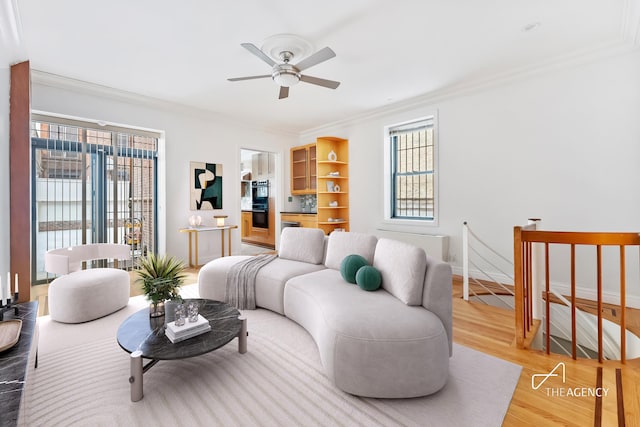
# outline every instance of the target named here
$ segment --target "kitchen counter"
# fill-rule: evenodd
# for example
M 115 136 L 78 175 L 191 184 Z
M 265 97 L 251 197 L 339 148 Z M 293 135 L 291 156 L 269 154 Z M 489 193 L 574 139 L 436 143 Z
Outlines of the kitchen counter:
M 281 211 L 280 214 L 301 215 L 317 215 L 317 212 L 311 212 L 293 211 Z
M 289 211 L 281 211 L 281 220 L 284 222 L 291 222 L 298 223 L 302 227 L 313 228 L 317 228 L 317 213 L 313 212 Z

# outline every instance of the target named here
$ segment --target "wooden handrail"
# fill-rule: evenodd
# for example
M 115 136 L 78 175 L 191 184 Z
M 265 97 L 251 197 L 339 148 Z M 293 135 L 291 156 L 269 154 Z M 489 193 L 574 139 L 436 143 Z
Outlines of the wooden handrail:
M 617 233 L 595 232 L 573 232 L 551 231 L 539 231 L 528 228 L 520 227 L 515 228 L 521 228 L 523 241 L 535 243 L 569 244 L 582 245 L 608 245 L 615 246 L 622 245 L 627 246 L 640 244 L 640 233 Z
M 550 290 L 549 245 L 568 245 L 570 249 L 570 284 L 572 357 L 576 359 L 577 338 L 576 311 L 576 245 L 583 245 L 595 247 L 597 263 L 596 275 L 598 355 L 599 362 L 603 361 L 603 334 L 602 317 L 603 289 L 602 246 L 618 246 L 620 255 L 620 338 L 621 360 L 624 364 L 626 357 L 626 293 L 627 287 L 625 250 L 627 246 L 636 246 L 640 248 L 640 233 L 539 231 L 535 229 L 535 224 L 514 227 L 514 266 L 516 345 L 520 348 L 524 348 L 527 336 L 533 323 L 533 299 L 542 297 L 533 293 L 533 285 L 532 272 L 535 267 L 532 263 L 533 243 L 544 244 L 544 292 L 546 312 L 545 332 L 546 336 L 546 350 L 549 354 L 550 342 Z

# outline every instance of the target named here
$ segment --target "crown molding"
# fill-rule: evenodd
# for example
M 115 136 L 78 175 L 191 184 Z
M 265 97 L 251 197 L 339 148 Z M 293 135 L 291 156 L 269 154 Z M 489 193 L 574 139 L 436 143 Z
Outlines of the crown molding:
M 623 8 L 623 11 L 621 23 L 621 36 L 623 39 L 637 47 L 640 46 L 640 1 L 636 0 L 625 0 Z
M 22 27 L 19 15 L 19 9 L 17 5 L 17 0 L 0 0 L 0 66 L 3 68 L 8 68 L 8 66 L 27 60 L 28 58 L 22 37 Z
M 32 83 L 44 86 L 72 91 L 132 104 L 198 118 L 205 120 L 212 120 L 226 124 L 230 123 L 247 129 L 279 135 L 298 136 L 298 132 L 290 132 L 272 128 L 259 126 L 240 120 L 236 117 L 209 110 L 203 109 L 123 90 L 84 81 L 47 72 L 33 69 L 31 73 Z
M 336 121 L 313 128 L 301 131 L 299 135 L 315 134 L 324 132 L 332 128 L 346 126 L 371 120 L 380 117 L 400 113 L 450 99 L 475 93 L 505 84 L 528 79 L 551 72 L 578 66 L 617 56 L 625 55 L 640 51 L 640 45 L 630 43 L 628 39 L 622 37 L 587 49 L 581 49 L 527 66 L 513 69 L 482 78 L 466 81 L 429 92 L 428 93 L 380 107 Z

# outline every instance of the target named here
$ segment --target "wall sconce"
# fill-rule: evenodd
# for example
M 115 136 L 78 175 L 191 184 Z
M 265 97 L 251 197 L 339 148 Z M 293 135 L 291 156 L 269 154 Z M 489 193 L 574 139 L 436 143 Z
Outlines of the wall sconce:
M 223 227 L 225 224 L 225 218 L 229 217 L 226 215 L 217 215 L 213 217 L 216 221 L 216 226 L 219 227 Z

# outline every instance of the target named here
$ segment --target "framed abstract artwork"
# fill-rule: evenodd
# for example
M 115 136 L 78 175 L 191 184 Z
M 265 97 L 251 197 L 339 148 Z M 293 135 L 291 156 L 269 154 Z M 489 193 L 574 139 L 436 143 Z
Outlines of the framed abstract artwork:
M 223 199 L 222 195 L 223 169 L 221 164 L 198 162 L 191 161 L 190 164 L 190 210 L 205 210 L 222 209 L 222 205 Z

